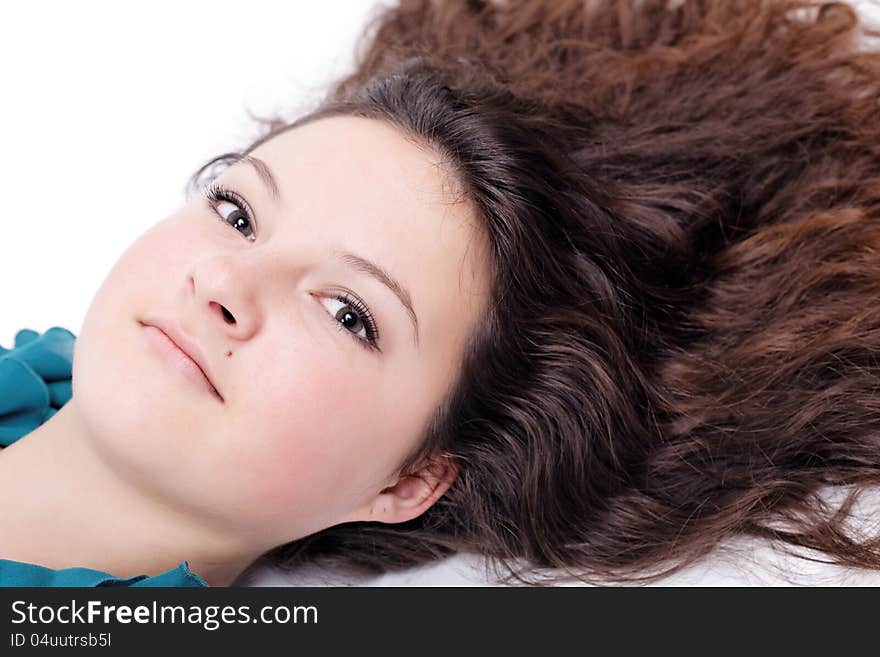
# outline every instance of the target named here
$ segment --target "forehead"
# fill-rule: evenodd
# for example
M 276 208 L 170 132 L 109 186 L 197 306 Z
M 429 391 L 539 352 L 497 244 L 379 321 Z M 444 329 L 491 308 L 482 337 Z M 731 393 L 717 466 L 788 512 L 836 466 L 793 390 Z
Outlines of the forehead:
M 319 191 L 333 188 L 343 181 L 354 191 L 362 192 L 359 199 L 363 205 L 372 200 L 386 201 L 390 198 L 403 203 L 418 202 L 420 206 L 450 204 L 454 199 L 453 176 L 447 174 L 438 154 L 406 137 L 402 132 L 382 121 L 352 116 L 336 116 L 317 120 L 279 134 L 255 149 L 252 154 L 270 162 L 284 174 L 300 175 L 300 180 L 283 175 L 279 187 L 289 187 L 302 194 L 302 181 Z
M 377 120 L 349 116 L 324 118 L 284 132 L 255 148 L 251 154 L 267 162 L 277 179 L 280 193 L 279 206 L 283 219 L 294 231 L 306 230 L 323 244 L 365 256 L 391 272 L 411 293 L 422 343 L 438 331 L 453 331 L 453 338 L 461 337 L 483 301 L 488 284 L 487 253 L 481 228 L 470 204 L 455 188 L 453 177 L 443 168 L 439 155 L 410 141 L 396 128 Z M 448 316 L 453 310 L 460 315 L 460 321 L 450 323 Z

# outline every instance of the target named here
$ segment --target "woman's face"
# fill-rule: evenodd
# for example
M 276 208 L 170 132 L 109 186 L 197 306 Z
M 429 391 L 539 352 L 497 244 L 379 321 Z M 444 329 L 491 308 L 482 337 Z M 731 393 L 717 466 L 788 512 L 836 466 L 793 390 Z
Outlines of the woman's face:
M 254 214 L 250 220 L 230 201 L 209 202 L 201 193 L 139 237 L 119 258 L 91 302 L 77 341 L 73 367 L 73 393 L 85 428 L 101 457 L 132 484 L 222 531 L 238 532 L 266 545 L 277 545 L 343 521 L 369 519 L 376 495 L 397 480 L 395 468 L 417 444 L 433 410 L 446 392 L 458 368 L 464 340 L 485 307 L 489 276 L 478 227 L 467 205 L 450 202 L 450 187 L 436 161 L 382 122 L 356 117 L 330 117 L 289 130 L 262 144 L 250 154 L 269 167 L 278 187 L 276 199 L 253 165 L 241 161 L 225 170 L 214 182 L 242 196 Z M 171 321 L 198 346 L 221 399 L 195 385 L 159 357 L 142 322 Z M 374 262 L 399 283 L 419 326 L 396 293 L 336 253 L 351 253 Z M 361 309 L 335 297 L 343 294 L 364 303 L 376 325 L 379 350 L 370 349 L 368 321 Z

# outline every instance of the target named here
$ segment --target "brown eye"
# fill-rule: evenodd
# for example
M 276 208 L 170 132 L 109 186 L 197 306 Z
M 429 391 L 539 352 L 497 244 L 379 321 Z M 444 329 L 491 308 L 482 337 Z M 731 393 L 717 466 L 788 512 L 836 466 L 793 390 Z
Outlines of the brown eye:
M 253 216 L 246 201 L 234 191 L 225 188 L 216 183 L 212 183 L 205 191 L 205 195 L 211 207 L 219 217 L 223 221 L 242 234 L 250 241 L 255 241 L 255 236 Z M 221 206 L 226 206 L 227 216 L 220 210 Z
M 249 231 L 249 235 L 245 233 L 245 235 L 249 240 L 253 241 L 255 237 L 250 226 L 250 220 L 241 208 L 230 202 L 226 201 L 221 201 L 215 208 L 224 220 L 228 223 L 235 229 L 241 232 L 243 229 Z M 220 208 L 225 205 L 233 208 L 228 217 L 223 215 Z
M 323 297 L 321 303 L 331 312 L 327 314 L 340 331 L 345 331 L 364 347 L 378 350 L 377 342 L 378 338 L 378 332 L 371 314 L 364 304 L 358 300 L 345 294 L 338 294 L 331 297 Z M 324 303 L 326 300 L 330 305 Z

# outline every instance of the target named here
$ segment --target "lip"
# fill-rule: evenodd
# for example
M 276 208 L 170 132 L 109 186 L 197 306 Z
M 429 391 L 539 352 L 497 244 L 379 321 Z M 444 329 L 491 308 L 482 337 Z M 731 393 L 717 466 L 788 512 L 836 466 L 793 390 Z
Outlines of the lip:
M 198 345 L 187 337 L 173 322 L 159 319 L 141 320 L 141 325 L 145 328 L 152 328 L 158 330 L 161 334 L 160 339 L 167 339 L 185 360 L 173 361 L 173 354 L 166 353 L 162 355 L 172 356 L 172 364 L 178 367 L 187 378 L 204 385 L 223 403 L 224 399 L 215 386 L 205 358 Z

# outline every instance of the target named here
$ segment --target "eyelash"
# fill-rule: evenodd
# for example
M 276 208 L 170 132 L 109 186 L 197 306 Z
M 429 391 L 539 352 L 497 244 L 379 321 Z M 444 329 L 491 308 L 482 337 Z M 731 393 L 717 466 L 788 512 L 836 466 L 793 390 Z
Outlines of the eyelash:
M 340 292 L 331 296 L 336 300 L 352 307 L 356 312 L 364 325 L 367 337 L 363 338 L 350 331 L 340 322 L 333 317 L 326 313 L 338 330 L 347 334 L 361 346 L 368 350 L 382 351 L 378 346 L 378 329 L 372 314 L 363 302 L 348 293 Z M 204 195 L 211 208 L 222 222 L 236 230 L 238 229 L 217 212 L 217 205 L 224 201 L 233 204 L 243 213 L 251 228 L 252 236 L 244 236 L 250 241 L 256 241 L 256 223 L 249 205 L 240 195 L 216 182 L 212 182 L 204 191 Z
M 228 202 L 236 206 L 245 216 L 248 222 L 252 227 L 252 236 L 244 236 L 250 241 L 255 241 L 255 231 L 256 223 L 249 205 L 241 196 L 232 190 L 224 187 L 218 183 L 213 182 L 205 189 L 204 194 L 212 209 L 216 212 L 218 204 L 223 201 Z M 217 213 L 220 220 L 229 225 L 227 220 Z

